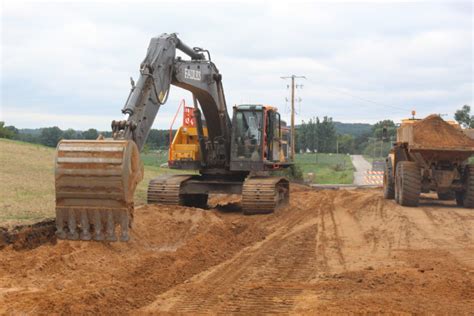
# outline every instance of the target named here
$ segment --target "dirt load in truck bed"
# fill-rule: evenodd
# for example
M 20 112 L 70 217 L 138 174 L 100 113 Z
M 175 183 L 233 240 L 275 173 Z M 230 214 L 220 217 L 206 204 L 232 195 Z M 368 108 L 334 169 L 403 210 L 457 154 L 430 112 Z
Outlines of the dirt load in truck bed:
M 31 250 L 15 250 L 11 244 L 0 251 L 0 314 L 117 314 L 142 313 L 201 314 L 205 313 L 238 314 L 286 313 L 301 314 L 364 312 L 372 313 L 469 314 L 474 310 L 474 210 L 455 207 L 454 202 L 435 201 L 433 196 L 424 197 L 419 208 L 402 207 L 382 197 L 380 190 L 337 190 L 317 191 L 294 185 L 289 205 L 273 214 L 260 216 L 243 216 L 235 204 L 236 196 L 210 199 L 212 204 L 229 204 L 209 210 L 182 207 L 148 206 L 137 207 L 132 238 L 129 243 L 107 243 L 59 241 L 55 245 L 47 243 Z
M 433 148 L 444 148 L 448 147 L 455 148 L 465 147 L 466 148 L 474 148 L 474 141 L 470 138 L 458 128 L 444 121 L 439 115 L 434 114 L 414 123 L 413 124 L 413 142 L 420 147 Z

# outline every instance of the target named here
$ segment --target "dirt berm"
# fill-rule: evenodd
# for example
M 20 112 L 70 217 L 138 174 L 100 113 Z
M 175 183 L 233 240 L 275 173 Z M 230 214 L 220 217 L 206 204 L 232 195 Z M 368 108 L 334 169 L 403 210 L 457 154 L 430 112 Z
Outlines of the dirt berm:
M 103 314 L 146 313 L 239 313 L 246 314 L 279 313 L 310 314 L 323 313 L 374 312 L 440 314 L 471 314 L 474 308 L 474 210 L 455 207 L 454 202 L 440 202 L 426 195 L 418 208 L 405 208 L 383 199 L 380 190 L 316 191 L 294 186 L 290 205 L 274 214 L 259 216 L 243 216 L 234 203 L 236 198 L 214 198 L 213 203 L 230 204 L 210 210 L 179 207 L 145 206 L 136 210 L 134 231 L 131 242 L 104 244 L 92 242 L 58 241 L 56 245 L 46 244 L 31 250 L 15 250 L 10 245 L 0 251 L 0 314 L 98 313 Z

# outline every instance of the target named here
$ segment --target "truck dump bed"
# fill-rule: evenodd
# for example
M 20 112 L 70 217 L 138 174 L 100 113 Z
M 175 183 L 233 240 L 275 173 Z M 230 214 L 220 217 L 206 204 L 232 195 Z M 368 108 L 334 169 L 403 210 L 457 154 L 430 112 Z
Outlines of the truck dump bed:
M 474 140 L 469 137 L 457 124 L 445 121 L 438 115 L 431 115 L 421 120 L 404 120 L 397 132 L 397 143 L 407 143 L 409 152 L 419 152 L 426 158 L 435 156 L 439 159 L 447 158 L 452 159 L 461 160 L 469 158 L 474 152 Z

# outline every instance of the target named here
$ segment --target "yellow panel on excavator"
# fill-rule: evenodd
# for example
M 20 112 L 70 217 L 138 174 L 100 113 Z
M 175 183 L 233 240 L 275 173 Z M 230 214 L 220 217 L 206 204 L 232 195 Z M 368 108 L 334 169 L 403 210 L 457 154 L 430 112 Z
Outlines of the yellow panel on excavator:
M 133 141 L 127 140 L 62 140 L 57 147 L 55 163 L 56 215 L 57 236 L 61 239 L 102 240 L 114 241 L 117 239 L 115 233 L 118 225 L 120 229 L 120 238 L 123 242 L 129 239 L 128 232 L 133 216 L 133 195 L 138 183 L 143 177 L 143 166 L 140 160 L 138 148 Z
M 178 130 L 170 146 L 169 157 L 170 161 L 188 160 L 196 161 L 200 160 L 200 152 L 197 129 L 196 127 L 187 127 L 181 126 Z M 203 128 L 203 132 L 205 137 L 208 135 L 207 128 Z

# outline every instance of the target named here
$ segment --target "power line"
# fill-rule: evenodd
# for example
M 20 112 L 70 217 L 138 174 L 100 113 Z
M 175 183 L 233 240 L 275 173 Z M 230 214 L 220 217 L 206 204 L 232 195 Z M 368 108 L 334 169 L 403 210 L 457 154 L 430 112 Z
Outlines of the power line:
M 326 89 L 331 90 L 339 94 L 343 94 L 354 98 L 364 102 L 371 103 L 378 106 L 383 107 L 388 107 L 399 110 L 404 112 L 413 110 L 407 108 L 394 105 L 386 104 L 369 99 L 358 96 L 347 92 L 337 88 L 329 87 L 325 86 Z M 315 83 L 311 81 L 310 79 L 310 82 Z
M 292 76 L 282 76 L 281 79 L 291 79 L 291 155 L 290 155 L 293 162 L 295 159 L 295 105 L 294 107 L 295 99 L 295 79 L 306 79 L 306 77 L 304 76 L 290 75 Z M 296 85 L 296 88 L 298 88 L 298 85 Z M 302 85 L 300 85 L 300 88 L 302 88 Z

